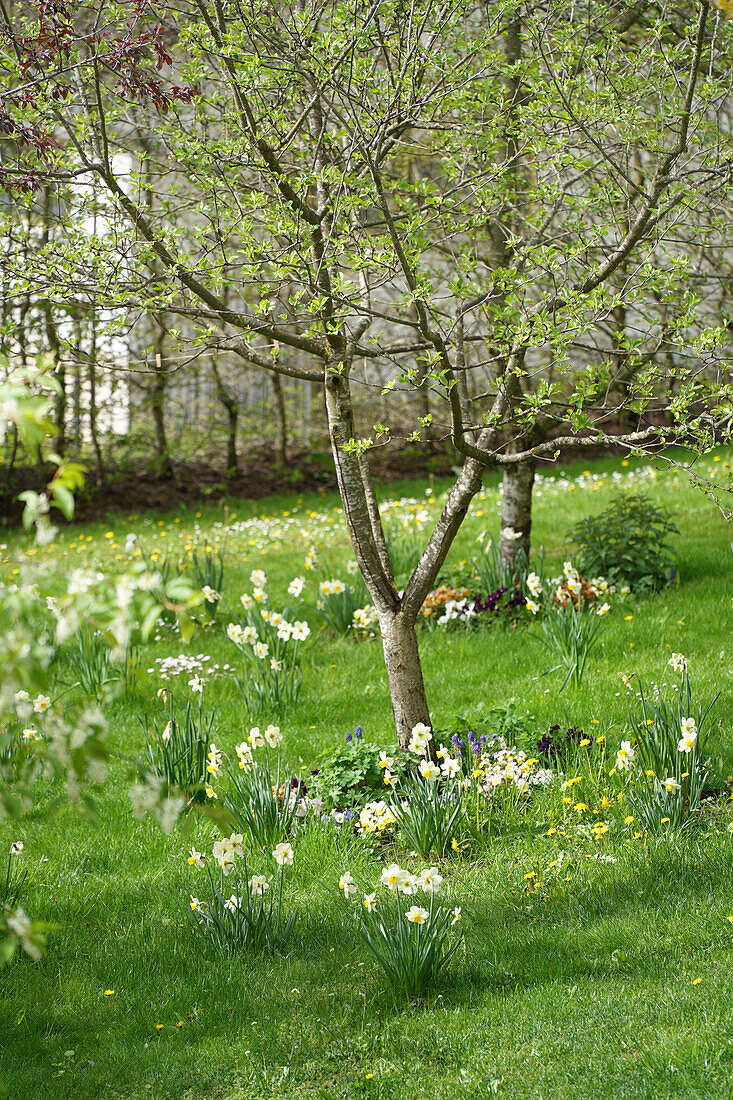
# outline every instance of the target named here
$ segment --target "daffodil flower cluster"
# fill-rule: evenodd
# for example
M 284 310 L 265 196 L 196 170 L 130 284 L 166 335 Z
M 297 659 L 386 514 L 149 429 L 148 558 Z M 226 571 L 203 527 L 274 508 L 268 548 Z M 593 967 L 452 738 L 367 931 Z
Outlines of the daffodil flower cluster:
M 368 802 L 360 811 L 357 824 L 357 830 L 361 835 L 380 834 L 394 827 L 396 820 L 389 805 L 383 800 Z

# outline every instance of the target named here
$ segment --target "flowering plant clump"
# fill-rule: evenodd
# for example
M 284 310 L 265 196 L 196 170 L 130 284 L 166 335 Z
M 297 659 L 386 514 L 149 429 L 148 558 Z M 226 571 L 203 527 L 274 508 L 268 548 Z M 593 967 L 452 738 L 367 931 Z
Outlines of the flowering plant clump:
M 563 733 L 559 724 L 550 726 L 548 731 L 537 740 L 536 747 L 540 760 L 548 766 L 563 769 L 567 766 L 569 761 L 575 757 L 579 749 L 585 749 L 592 752 L 593 740 L 579 727 L 569 727 Z
M 427 595 L 420 612 L 424 620 L 440 621 L 444 616 L 449 616 L 444 621 L 457 617 L 459 609 L 464 608 L 467 604 L 469 593 L 468 589 L 458 589 L 445 584 L 441 584 Z
M 702 793 L 710 778 L 709 765 L 705 755 L 706 723 L 709 714 L 720 693 L 716 694 L 704 709 L 698 704 L 693 713 L 691 684 L 687 660 L 680 654 L 674 654 L 668 663 L 681 677 L 676 701 L 668 705 L 661 697 L 653 702 L 647 701 L 642 687 L 640 693 L 642 717 L 629 716 L 635 742 L 623 741 L 617 755 L 617 767 L 628 772 L 633 786 L 627 798 L 646 828 L 655 831 L 666 825 L 674 830 L 689 826 L 699 808 Z
M 429 867 L 415 875 L 393 863 L 383 869 L 375 891 L 364 893 L 348 871 L 341 875 L 339 888 L 347 900 L 362 895 L 358 921 L 360 935 L 365 945 L 381 966 L 396 994 L 411 998 L 421 996 L 437 978 L 457 951 L 462 939 L 460 934 L 451 944 L 450 929 L 462 919 L 460 907 L 445 908 L 434 903 L 444 881 L 437 867 Z M 377 891 L 381 886 L 387 891 L 378 898 Z M 425 900 L 427 908 L 414 899 Z
M 305 785 L 297 781 L 294 787 L 287 778 L 281 752 L 282 735 L 279 728 L 271 724 L 262 731 L 257 726 L 251 729 L 248 736 L 236 748 L 237 766 L 228 765 L 229 786 L 222 791 L 222 803 L 237 827 L 249 836 L 254 846 L 261 849 L 272 848 L 288 839 L 292 834 L 296 823 L 301 823 L 307 818 L 309 810 L 322 807 L 322 803 L 306 798 Z M 278 749 L 274 766 L 270 756 L 270 749 Z M 212 797 L 218 797 L 212 787 Z M 221 759 L 218 767 L 223 770 Z
M 205 802 L 212 769 L 209 751 L 214 715 L 213 709 L 206 716 L 203 705 L 203 693 L 199 693 L 198 704 L 195 708 L 187 701 L 185 712 L 178 719 L 175 714 L 173 694 L 162 688 L 158 695 L 168 704 L 168 719 L 162 730 L 154 717 L 151 730 L 141 715 L 137 715 L 144 732 L 147 752 L 147 759 L 143 768 L 143 774 L 151 774 L 171 792 L 183 793 L 190 801 Z
M 367 604 L 367 592 L 360 574 L 357 573 L 352 582 L 345 582 L 338 578 L 321 581 L 318 587 L 319 597 L 315 606 L 315 613 L 332 632 L 339 635 L 347 635 L 355 629 L 358 614 L 358 627 L 363 629 L 370 625 L 371 614 Z
M 330 806 L 337 807 L 348 805 L 356 807 L 369 802 L 379 801 L 389 787 L 405 773 L 406 757 L 396 749 L 383 750 L 363 737 L 362 726 L 357 726 L 355 730 L 346 734 L 343 746 L 326 753 L 308 779 L 309 787 Z
M 279 843 L 271 853 L 279 870 L 279 876 L 271 884 L 265 874 L 250 874 L 241 834 L 234 833 L 215 842 L 209 859 L 192 847 L 188 860 L 188 864 L 207 871 L 211 893 L 210 901 L 202 903 L 196 895 L 190 895 L 188 913 L 197 934 L 218 949 L 229 951 L 240 949 L 271 953 L 286 948 L 296 917 L 295 911 L 285 916 L 283 908 L 283 885 L 285 868 L 294 864 L 294 851 L 290 843 Z
M 267 578 L 263 570 L 254 570 L 250 577 L 253 587 L 251 595 L 246 593 L 239 599 L 244 611 L 239 622 L 230 622 L 226 629 L 227 635 L 244 657 L 247 677 L 236 681 L 249 712 L 255 714 L 268 710 L 273 711 L 296 704 L 300 692 L 299 647 L 310 635 L 310 627 L 305 620 L 290 621 L 288 607 L 281 613 L 268 607 Z

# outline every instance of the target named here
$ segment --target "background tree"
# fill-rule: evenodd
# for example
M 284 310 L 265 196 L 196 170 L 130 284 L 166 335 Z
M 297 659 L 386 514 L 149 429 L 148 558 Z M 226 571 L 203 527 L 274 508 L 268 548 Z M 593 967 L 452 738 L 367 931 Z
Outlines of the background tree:
M 3 125 L 36 153 L 38 161 L 5 169 L 7 185 L 92 174 L 108 203 L 105 234 L 94 241 L 95 275 L 110 307 L 179 316 L 195 328 L 195 340 L 235 354 L 243 364 L 318 385 L 324 396 L 334 464 L 354 552 L 379 618 L 398 739 L 404 747 L 414 724 L 430 721 L 415 632 L 416 617 L 488 468 L 517 469 L 530 484 L 533 465 L 569 446 L 612 441 L 642 451 L 678 437 L 705 448 L 731 394 L 726 331 L 688 296 L 666 325 L 667 348 L 683 344 L 693 357 L 667 360 L 678 384 L 666 407 L 670 424 L 610 431 L 607 395 L 614 391 L 613 359 L 590 363 L 587 349 L 610 319 L 656 296 L 670 306 L 689 268 L 680 227 L 698 233 L 698 206 L 728 201 L 732 145 L 724 114 L 730 103 L 732 34 L 729 23 L 711 17 L 708 0 L 682 3 L 668 16 L 627 21 L 629 10 L 593 4 L 441 3 L 429 0 L 282 5 L 259 0 L 193 0 L 158 24 L 148 3 L 113 9 L 90 4 L 75 18 L 59 3 L 9 27 L 4 63 L 15 81 Z M 353 394 L 361 387 L 393 391 L 429 385 L 438 423 L 465 461 L 403 593 L 395 585 L 369 464 L 369 447 L 389 433 L 389 422 L 356 424 Z M 58 295 L 89 279 L 89 227 L 69 220 L 57 248 Z M 625 382 L 624 406 L 641 418 L 658 394 L 662 370 L 652 359 Z M 140 173 L 120 174 L 120 157 L 131 158 L 141 126 L 152 158 L 167 165 L 150 205 Z M 567 429 L 548 439 L 548 425 Z M 39 275 L 30 264 L 29 287 Z

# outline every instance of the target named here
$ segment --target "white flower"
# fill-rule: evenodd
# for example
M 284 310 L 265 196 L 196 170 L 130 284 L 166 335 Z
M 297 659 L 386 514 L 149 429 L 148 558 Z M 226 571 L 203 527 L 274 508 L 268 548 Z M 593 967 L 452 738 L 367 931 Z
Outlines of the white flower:
M 251 728 L 248 738 L 248 741 L 252 748 L 259 748 L 264 746 L 265 740 L 258 727 Z
M 264 589 L 267 584 L 267 578 L 265 572 L 256 568 L 250 575 L 250 582 L 255 588 Z
M 258 635 L 256 630 L 253 626 L 248 626 L 243 629 L 241 639 L 243 644 L 255 645 L 258 639 Z
M 629 741 L 622 741 L 619 749 L 617 753 L 616 765 L 619 770 L 630 770 L 635 756 L 635 751 Z
M 417 755 L 422 756 L 426 755 L 428 742 L 432 739 L 432 733 L 429 727 L 422 723 L 418 723 L 413 728 L 411 732 L 411 738 L 408 746 L 409 750 Z
M 221 750 L 218 749 L 214 743 L 210 743 L 207 759 L 209 762 L 207 765 L 207 772 L 215 777 L 219 775 L 221 771 L 221 763 L 222 755 Z
M 377 894 L 374 893 L 364 895 L 363 904 L 367 911 L 371 913 L 375 910 L 376 905 L 375 900 Z
M 239 624 L 233 623 L 229 623 L 226 629 L 226 633 L 230 640 L 236 644 L 243 644 L 243 629 Z
M 253 763 L 253 755 L 249 744 L 243 741 L 234 748 L 239 761 L 239 767 L 243 770 L 248 767 Z
M 232 895 L 224 904 L 224 908 L 231 912 L 241 908 L 242 902 L 242 898 Z
M 684 737 L 689 738 L 697 738 L 697 728 L 695 719 L 691 717 L 686 717 L 681 720 L 681 731 Z
M 202 911 L 203 907 L 201 903 L 197 897 L 190 895 L 190 907 L 192 911 L 197 912 Z
M 241 856 L 244 854 L 243 834 L 232 833 L 229 838 L 229 844 L 235 854 Z
M 326 596 L 330 595 L 332 590 L 331 585 L 331 581 L 322 581 L 319 585 L 319 589 L 322 595 Z
M 431 893 L 437 893 L 443 881 L 443 876 L 441 876 L 437 867 L 422 870 L 419 875 L 419 884 L 423 891 Z
M 335 595 L 342 594 L 345 590 L 345 585 L 342 581 L 338 579 L 334 579 L 331 583 L 331 593 Z
M 448 755 L 445 755 L 442 760 L 440 768 L 445 778 L 454 778 L 460 773 L 461 765 L 459 758 L 453 758 Z
M 17 841 L 11 843 L 9 851 L 10 856 L 22 854 L 24 850 L 24 843 L 21 841 Z
M 409 873 L 402 870 L 398 865 L 394 864 L 382 869 L 381 876 L 381 882 L 390 889 L 398 889 L 407 876 L 409 878 Z
M 198 693 L 203 694 L 204 686 L 204 680 L 197 675 L 188 681 L 188 685 L 194 693 Z
M 412 906 L 405 914 L 406 921 L 419 925 L 425 923 L 429 917 L 429 912 L 423 908 L 416 906 Z
M 522 538 L 522 532 L 516 530 L 509 526 L 508 526 L 501 529 L 500 536 L 504 541 L 514 541 Z
M 662 783 L 668 793 L 672 793 L 681 789 L 681 785 L 672 777 L 668 777 L 662 781 Z
M 173 730 L 173 722 L 169 721 L 166 725 L 162 733 L 161 738 L 164 743 L 168 743 L 171 739 Z
M 278 672 L 283 670 L 284 664 L 283 660 L 278 660 L 274 658 L 271 658 L 270 663 L 270 667 L 271 671 Z
M 354 560 L 350 560 L 346 565 L 346 570 L 348 574 L 352 576 L 356 575 L 359 571 L 358 563 Z
M 310 628 L 307 622 L 303 621 L 297 621 L 293 624 L 292 631 L 292 636 L 297 641 L 303 641 L 310 635 Z
M 423 778 L 431 782 L 435 782 L 441 775 L 439 767 L 429 760 L 420 765 L 420 773 Z
M 696 730 L 691 734 L 685 734 L 679 741 L 677 747 L 678 752 L 681 752 L 687 754 L 694 750 L 697 742 L 697 732 Z
M 682 653 L 673 653 L 669 659 L 668 663 L 676 673 L 683 673 L 687 668 L 688 662 Z
M 528 611 L 529 611 L 534 615 L 536 615 L 540 608 L 540 605 L 535 601 L 527 597 L 525 605 Z
M 252 895 L 261 895 L 270 888 L 265 876 L 261 875 L 254 875 L 249 881 L 248 885 Z
M 263 588 L 255 587 L 252 593 L 252 599 L 257 603 L 265 602 L 267 597 L 266 598 L 266 593 Z
M 221 594 L 211 587 L 207 585 L 204 585 L 201 590 L 205 600 L 210 603 L 216 602 L 221 599 Z
M 355 883 L 350 873 L 348 871 L 340 876 L 339 883 L 339 888 L 344 891 L 344 896 L 348 899 L 350 895 L 358 892 L 358 888 Z
M 281 842 L 273 849 L 273 857 L 280 866 L 292 865 L 294 858 L 294 851 L 291 845 L 287 842 Z
M 537 597 L 543 593 L 543 586 L 542 581 L 538 574 L 531 572 L 526 576 L 526 586 L 532 597 Z
M 407 896 L 413 895 L 417 893 L 419 881 L 417 876 L 405 871 L 403 871 L 401 880 L 397 885 L 397 889 L 403 894 Z
M 33 709 L 35 713 L 44 713 L 51 705 L 50 697 L 40 694 L 33 700 Z
M 609 603 L 603 603 L 596 611 L 596 615 L 603 616 L 609 613 L 611 609 Z
M 300 576 L 296 576 L 290 583 L 287 590 L 288 594 L 293 597 L 296 598 L 300 597 L 305 584 L 305 579 Z
M 129 554 L 134 549 L 138 542 L 138 538 L 136 534 L 131 532 L 126 536 L 125 547 L 125 553 Z
M 188 862 L 190 865 L 194 865 L 199 869 L 203 869 L 205 865 L 203 854 L 192 847 L 190 854 L 188 858 Z
M 229 875 L 234 868 L 235 864 L 234 859 L 234 850 L 228 838 L 224 838 L 214 843 L 212 850 L 212 855 L 219 865 L 225 875 Z
M 270 747 L 275 748 L 279 746 L 283 738 L 278 727 L 271 724 L 264 730 L 264 737 Z
M 388 769 L 392 767 L 394 763 L 394 758 L 390 757 L 385 751 L 380 751 L 379 758 L 379 767 L 384 769 Z
M 263 660 L 267 657 L 269 652 L 269 647 L 267 643 L 257 642 L 253 647 L 255 656 L 259 659 Z
M 245 610 L 250 610 L 253 606 L 253 600 L 250 595 L 245 593 L 240 596 L 240 602 Z
M 461 908 L 456 906 L 453 911 L 453 919 L 451 922 L 451 926 L 462 919 Z

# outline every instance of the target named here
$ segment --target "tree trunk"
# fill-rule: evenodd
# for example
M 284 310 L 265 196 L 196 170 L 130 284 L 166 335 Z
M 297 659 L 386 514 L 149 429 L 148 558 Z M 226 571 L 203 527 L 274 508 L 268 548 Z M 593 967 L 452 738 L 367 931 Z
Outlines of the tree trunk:
M 407 750 L 412 730 L 419 722 L 431 727 L 414 621 L 410 621 L 401 610 L 396 613 L 388 612 L 380 614 L 380 626 L 387 674 L 398 744 L 401 750 Z M 431 742 L 430 749 L 434 753 L 434 746 Z
M 275 395 L 276 423 L 276 439 L 275 448 L 276 462 L 283 467 L 287 465 L 287 426 L 286 411 L 280 375 L 274 371 L 271 376 Z
M 237 437 L 238 420 L 240 408 L 239 401 L 227 387 L 222 378 L 218 367 L 216 350 L 212 354 L 211 365 L 218 397 L 227 412 L 227 445 L 226 476 L 235 477 L 238 472 Z
M 167 376 L 163 357 L 164 349 L 164 330 L 161 325 L 157 334 L 154 364 L 154 377 L 151 395 L 151 409 L 155 431 L 157 467 L 160 478 L 173 479 L 173 467 L 165 427 L 164 413 L 167 384 Z
M 529 560 L 530 546 L 532 496 L 535 473 L 535 461 L 530 461 L 507 465 L 504 470 L 502 486 L 503 490 L 501 517 L 500 548 L 502 555 L 510 566 L 514 566 L 517 555 L 520 551 Z

